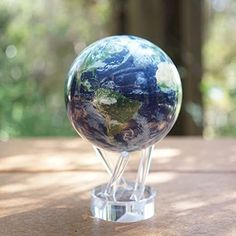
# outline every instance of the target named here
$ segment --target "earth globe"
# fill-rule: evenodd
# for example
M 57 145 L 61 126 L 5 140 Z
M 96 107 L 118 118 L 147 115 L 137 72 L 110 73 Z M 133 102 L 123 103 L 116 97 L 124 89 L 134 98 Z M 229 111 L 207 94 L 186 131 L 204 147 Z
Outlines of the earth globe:
M 181 80 L 174 64 L 165 52 L 153 43 L 139 37 L 128 35 L 121 35 L 104 38 L 90 45 L 81 52 L 72 65 L 67 78 L 65 88 L 65 99 L 68 116 L 74 128 L 81 136 L 92 144 L 98 154 L 104 161 L 111 178 L 107 185 L 98 186 L 93 192 L 91 208 L 94 215 L 99 218 L 112 221 L 126 222 L 142 220 L 151 217 L 154 213 L 154 209 L 147 214 L 147 209 L 154 208 L 154 200 L 155 194 L 149 186 L 145 186 L 145 182 L 150 166 L 150 158 L 153 145 L 167 135 L 176 121 L 181 106 L 182 94 Z M 143 149 L 136 182 L 129 184 L 121 177 L 129 160 L 129 153 Z M 118 152 L 120 156 L 114 168 L 110 167 L 103 154 L 103 150 Z

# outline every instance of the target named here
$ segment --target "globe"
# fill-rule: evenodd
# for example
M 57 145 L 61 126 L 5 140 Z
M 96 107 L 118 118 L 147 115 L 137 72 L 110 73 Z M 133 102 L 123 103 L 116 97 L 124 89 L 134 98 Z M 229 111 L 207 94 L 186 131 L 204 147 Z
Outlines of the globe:
M 74 128 L 80 135 L 97 147 L 103 149 L 118 152 L 130 152 L 140 150 L 153 144 L 165 137 L 172 127 L 176 120 L 180 109 L 182 94 L 181 81 L 177 69 L 167 54 L 154 44 L 144 39 L 134 36 L 112 36 L 100 40 L 92 44 L 83 50 L 81 54 L 77 57 L 72 65 L 67 78 L 65 88 L 65 99 L 68 116 Z

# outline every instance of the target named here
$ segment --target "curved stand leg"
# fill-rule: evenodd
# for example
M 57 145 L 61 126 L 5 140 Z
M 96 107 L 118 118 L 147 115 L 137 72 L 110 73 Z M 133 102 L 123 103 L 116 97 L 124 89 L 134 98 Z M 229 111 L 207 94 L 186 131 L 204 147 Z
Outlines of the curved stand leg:
M 102 161 L 104 165 L 106 170 L 111 177 L 112 175 L 112 170 L 113 172 L 112 168 L 113 169 L 109 162 L 106 160 L 106 158 L 100 149 L 93 145 L 93 149 L 94 149 L 98 157 L 100 157 L 100 158 Z
M 112 165 L 109 162 L 106 157 L 103 153 L 102 150 L 93 145 L 93 149 L 94 149 L 97 155 L 102 161 L 102 164 L 103 162 L 105 168 L 109 175 L 110 176 L 114 175 L 113 174 L 113 169 L 114 169 Z M 126 183 L 125 179 L 121 177 L 121 179 L 120 180 L 122 184 L 126 184 Z
M 133 194 L 132 193 L 131 199 L 134 200 L 138 201 L 142 199 L 144 194 L 146 178 L 149 172 L 151 161 L 151 154 L 154 147 L 154 145 L 151 146 L 147 148 L 142 151 L 142 155 L 139 166 L 138 171 L 137 178 L 136 176 L 136 181 Z
M 116 200 L 116 191 L 117 187 L 120 183 L 121 176 L 122 176 L 126 166 L 128 162 L 129 156 L 130 155 L 126 152 L 123 152 L 121 153 L 116 165 L 111 178 L 106 188 L 104 193 L 106 197 L 111 198 L 112 196 L 113 200 Z

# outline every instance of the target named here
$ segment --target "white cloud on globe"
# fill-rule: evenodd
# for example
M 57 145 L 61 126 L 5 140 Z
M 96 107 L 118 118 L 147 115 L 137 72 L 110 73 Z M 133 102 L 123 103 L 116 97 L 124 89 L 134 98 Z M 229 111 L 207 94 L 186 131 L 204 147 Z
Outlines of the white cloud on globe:
M 174 64 L 163 62 L 159 63 L 158 64 L 158 70 L 156 71 L 156 75 L 157 83 L 161 85 L 165 85 L 167 87 L 172 88 L 176 87 L 176 79 L 180 79 L 178 72 Z

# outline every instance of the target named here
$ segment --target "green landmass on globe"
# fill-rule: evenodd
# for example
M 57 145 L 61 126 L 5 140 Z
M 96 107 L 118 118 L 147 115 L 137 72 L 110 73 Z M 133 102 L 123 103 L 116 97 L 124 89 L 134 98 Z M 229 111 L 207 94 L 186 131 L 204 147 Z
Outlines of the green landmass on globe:
M 115 92 L 109 89 L 108 89 L 101 88 L 96 90 L 95 94 L 95 98 L 93 101 L 93 103 L 96 107 L 101 113 L 101 114 L 105 114 L 105 117 L 108 122 L 109 126 L 108 127 L 108 134 L 113 136 L 118 133 L 125 127 L 127 122 L 136 115 L 138 111 L 142 104 L 142 103 L 136 100 L 132 100 L 124 96 L 117 92 Z

